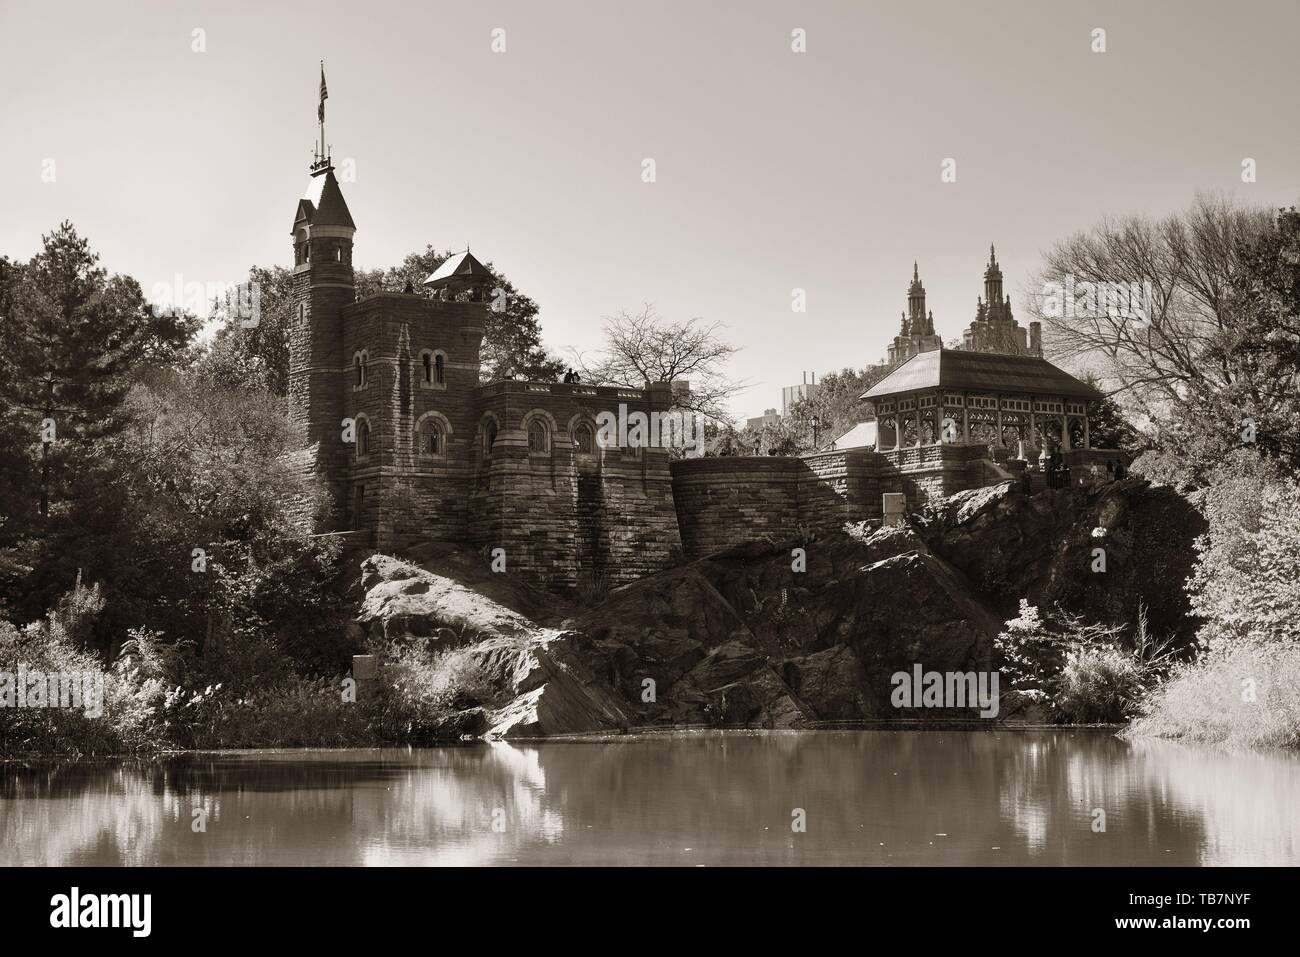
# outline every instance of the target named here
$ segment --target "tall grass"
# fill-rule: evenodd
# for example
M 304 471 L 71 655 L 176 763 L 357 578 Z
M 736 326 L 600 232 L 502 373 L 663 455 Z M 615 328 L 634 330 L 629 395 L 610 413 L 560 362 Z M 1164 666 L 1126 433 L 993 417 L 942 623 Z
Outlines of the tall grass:
M 1244 644 L 1207 654 L 1197 662 L 1177 668 L 1166 683 L 1155 689 L 1145 702 L 1142 715 L 1125 733 L 1231 747 L 1276 748 L 1300 748 L 1300 644 L 1279 644 Z

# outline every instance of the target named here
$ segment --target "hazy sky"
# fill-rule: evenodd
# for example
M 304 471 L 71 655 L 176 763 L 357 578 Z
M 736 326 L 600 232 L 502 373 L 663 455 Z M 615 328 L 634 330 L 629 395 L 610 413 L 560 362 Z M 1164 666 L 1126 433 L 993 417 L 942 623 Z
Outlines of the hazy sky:
M 70 217 L 113 271 L 133 274 L 148 292 L 157 281 L 238 281 L 252 264 L 292 264 L 289 230 L 316 134 L 318 59 L 327 61 L 327 133 L 336 161 L 353 159 L 357 181 L 342 184 L 357 226 L 355 261 L 364 268 L 392 265 L 413 249 L 470 245 L 540 303 L 546 343 L 555 350 L 598 347 L 602 316 L 651 302 L 664 317 L 720 320 L 740 352 L 731 373 L 755 384 L 734 404 L 737 414 L 756 415 L 802 375 L 876 362 L 896 330 L 916 258 L 940 334 L 953 338 L 972 319 L 990 241 L 995 243 L 1018 316 L 1024 317 L 1023 283 L 1049 244 L 1111 212 L 1163 213 L 1184 205 L 1197 189 L 1219 190 L 1275 207 L 1300 199 L 1300 125 L 1297 121 L 1299 2 L 1215 2 L 577 2 L 26 2 L 0 1 L 0 252 L 26 260 L 57 222 Z M 1242 158 L 1257 160 L 1258 182 L 1241 183 Z M 957 183 L 940 182 L 943 158 L 957 160 Z M 791 312 L 791 289 L 806 289 L 807 313 Z M 807 53 L 791 52 L 792 29 L 806 30 Z M 655 159 L 657 182 L 642 183 L 642 159 Z M 1090 51 L 1095 27 L 1106 29 L 1106 53 Z M 492 29 L 505 29 L 506 53 L 492 53 Z M 205 30 L 206 52 L 192 52 L 194 29 Z M 41 181 L 51 158 L 56 181 Z

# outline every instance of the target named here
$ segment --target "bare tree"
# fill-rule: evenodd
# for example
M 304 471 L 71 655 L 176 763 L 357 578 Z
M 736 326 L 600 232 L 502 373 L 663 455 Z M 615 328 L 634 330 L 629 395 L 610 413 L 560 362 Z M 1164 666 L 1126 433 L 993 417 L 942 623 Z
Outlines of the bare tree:
M 661 319 L 649 303 L 638 313 L 621 312 L 604 320 L 605 347 L 591 357 L 570 349 L 575 369 L 589 383 L 637 388 L 656 382 L 689 382 L 690 390 L 677 393 L 675 403 L 680 408 L 699 413 L 716 422 L 730 421 L 725 402 L 747 385 L 729 379 L 724 372 L 725 363 L 739 349 L 720 339 L 719 330 L 724 327 L 720 322 L 706 323 L 698 318 L 669 323 Z
M 1046 344 L 1053 358 L 1079 362 L 1095 370 L 1106 387 L 1136 411 L 1154 420 L 1186 407 L 1196 396 L 1234 388 L 1237 372 L 1231 363 L 1216 358 L 1211 345 L 1237 322 L 1239 292 L 1245 284 L 1244 250 L 1269 228 L 1272 216 L 1267 209 L 1239 206 L 1226 197 L 1201 194 L 1188 209 L 1157 221 L 1136 215 L 1104 219 L 1095 226 L 1054 245 L 1048 252 L 1029 296 L 1031 314 L 1044 322 Z M 1106 290 L 1140 289 L 1143 300 L 1140 311 L 1118 307 Z M 1069 303 L 1062 298 L 1065 288 L 1083 295 Z

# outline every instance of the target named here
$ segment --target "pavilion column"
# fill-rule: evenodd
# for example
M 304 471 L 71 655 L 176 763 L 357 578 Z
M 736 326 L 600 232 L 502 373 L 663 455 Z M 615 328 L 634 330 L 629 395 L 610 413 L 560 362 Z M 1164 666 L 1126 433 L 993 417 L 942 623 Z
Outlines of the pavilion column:
M 1084 449 L 1091 449 L 1090 438 L 1089 417 L 1090 408 L 1090 404 L 1085 404 L 1084 427 Z
M 999 398 L 996 416 L 997 444 L 1001 447 L 1005 447 L 1004 439 L 1003 426 L 1001 403 L 1001 399 Z
M 962 435 L 964 444 L 969 444 L 970 440 L 969 419 L 969 411 L 965 399 L 963 399 L 963 418 Z
M 922 444 L 921 424 L 922 424 L 921 410 L 918 407 L 913 414 L 916 438 L 915 447 L 919 448 Z

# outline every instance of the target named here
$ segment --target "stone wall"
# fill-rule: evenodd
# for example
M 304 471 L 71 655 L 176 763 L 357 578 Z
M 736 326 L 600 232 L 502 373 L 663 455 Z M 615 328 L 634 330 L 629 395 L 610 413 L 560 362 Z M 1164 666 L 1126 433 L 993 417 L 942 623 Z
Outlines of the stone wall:
M 497 382 L 478 389 L 476 444 L 470 456 L 472 479 L 469 499 L 471 539 L 490 558 L 493 548 L 503 548 L 507 569 L 541 585 L 561 589 L 619 586 L 670 566 L 682 555 L 666 448 L 592 447 L 591 452 L 581 452 L 575 439 L 579 426 L 586 424 L 596 435 L 601 413 L 666 412 L 671 398 L 667 388 L 653 387 L 647 390 L 551 383 Z M 540 452 L 529 447 L 529 426 L 535 421 L 545 426 L 549 448 Z M 488 449 L 489 430 L 495 429 L 495 439 Z
M 478 386 L 478 357 L 483 329 L 483 303 L 435 301 L 416 294 L 380 293 L 344 307 L 343 369 L 338 380 L 345 415 L 370 426 L 369 451 L 364 457 L 351 445 L 345 479 L 348 528 L 372 530 L 375 547 L 388 551 L 425 541 L 459 542 L 468 538 L 468 508 Z M 420 426 L 427 416 L 435 419 L 444 432 L 441 454 L 424 454 L 420 444 Z M 421 353 L 429 349 L 444 356 L 444 383 L 425 383 Z M 365 385 L 357 387 L 354 356 L 364 349 L 368 358 Z
M 987 446 L 953 444 L 912 447 L 880 453 L 867 449 L 822 452 L 798 457 L 725 457 L 683 460 L 672 463 L 673 494 L 686 557 L 694 559 L 743 542 L 764 538 L 787 539 L 857 521 L 881 519 L 884 493 L 904 493 L 911 509 L 933 498 L 1006 480 L 1000 469 L 987 459 Z

